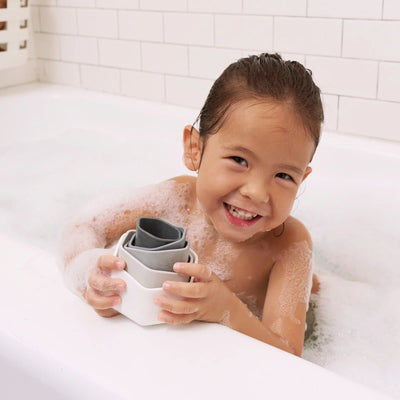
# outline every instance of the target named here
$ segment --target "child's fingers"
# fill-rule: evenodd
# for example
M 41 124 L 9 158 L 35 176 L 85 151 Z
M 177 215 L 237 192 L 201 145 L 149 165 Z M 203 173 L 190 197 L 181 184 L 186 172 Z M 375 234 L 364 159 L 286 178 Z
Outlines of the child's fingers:
M 95 309 L 98 310 L 103 310 L 112 308 L 120 304 L 121 303 L 121 299 L 119 295 L 105 296 L 100 295 L 97 291 L 89 288 L 86 292 L 85 296 L 86 298 L 87 303 Z
M 165 310 L 163 310 L 159 313 L 158 318 L 158 320 L 169 324 L 180 324 L 189 323 L 196 319 L 195 318 L 192 314 L 177 314 L 171 313 Z
M 126 265 L 125 261 L 121 258 L 116 257 L 112 255 L 103 255 L 98 258 L 98 267 L 107 269 L 118 270 L 122 270 L 124 269 Z
M 126 283 L 122 279 L 116 278 L 111 278 L 100 273 L 94 273 L 89 276 L 88 281 L 89 286 L 101 292 L 114 291 L 122 291 L 126 289 Z
M 183 297 L 188 298 L 205 298 L 208 294 L 208 283 L 204 282 L 198 282 L 190 283 L 182 282 L 166 281 L 163 285 L 163 290 L 169 293 Z
M 98 309 L 95 309 L 96 313 L 103 317 L 107 318 L 112 317 L 116 315 L 121 314 L 119 312 L 114 309 L 110 308 L 111 309 L 106 309 L 102 310 Z
M 191 263 L 176 263 L 173 268 L 175 272 L 191 276 L 198 280 L 205 282 L 210 282 L 212 277 L 212 271 L 207 265 Z
M 164 296 L 158 296 L 154 299 L 154 303 L 161 308 L 175 314 L 193 314 L 199 310 L 198 305 L 194 302 L 178 300 L 179 299 L 168 298 Z

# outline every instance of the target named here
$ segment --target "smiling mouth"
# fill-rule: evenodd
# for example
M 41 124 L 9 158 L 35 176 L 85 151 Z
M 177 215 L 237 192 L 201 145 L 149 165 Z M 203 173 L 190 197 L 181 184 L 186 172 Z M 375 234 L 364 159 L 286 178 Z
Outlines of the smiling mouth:
M 235 225 L 242 226 L 242 227 L 251 225 L 259 219 L 261 218 L 261 215 L 257 214 L 250 213 L 250 212 L 239 208 L 234 206 L 227 203 L 224 203 L 224 205 L 229 221 Z
M 258 214 L 254 214 L 233 206 L 229 204 L 225 203 L 225 206 L 230 214 L 236 218 L 241 219 L 248 221 L 252 220 L 253 219 L 258 216 Z

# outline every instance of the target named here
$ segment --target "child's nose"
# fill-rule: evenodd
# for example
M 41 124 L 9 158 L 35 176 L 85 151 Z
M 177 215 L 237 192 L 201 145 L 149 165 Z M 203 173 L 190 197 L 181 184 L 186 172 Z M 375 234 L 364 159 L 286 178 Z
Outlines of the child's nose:
M 255 202 L 260 204 L 269 202 L 270 194 L 270 190 L 269 186 L 264 179 L 255 178 L 250 180 L 249 180 L 241 187 L 240 191 L 241 195 L 250 199 Z

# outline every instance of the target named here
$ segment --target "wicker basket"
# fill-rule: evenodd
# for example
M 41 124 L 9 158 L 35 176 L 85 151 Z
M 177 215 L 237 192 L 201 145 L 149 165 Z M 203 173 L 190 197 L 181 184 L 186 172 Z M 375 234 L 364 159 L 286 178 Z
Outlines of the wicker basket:
M 0 70 L 17 66 L 25 63 L 28 58 L 28 53 L 29 39 L 28 30 L 30 22 L 30 11 L 29 4 L 30 0 L 8 0 L 6 8 L 0 8 Z

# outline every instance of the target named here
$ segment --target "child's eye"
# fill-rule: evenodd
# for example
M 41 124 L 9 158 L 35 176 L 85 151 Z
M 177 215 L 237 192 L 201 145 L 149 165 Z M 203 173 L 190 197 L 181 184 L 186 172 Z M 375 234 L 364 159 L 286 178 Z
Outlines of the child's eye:
M 289 175 L 285 173 L 280 173 L 276 174 L 276 176 L 277 177 L 284 180 L 290 181 L 294 181 L 292 177 Z
M 242 158 L 237 156 L 234 156 L 230 158 L 233 160 L 237 163 L 243 166 L 248 166 L 248 164 L 246 160 Z

